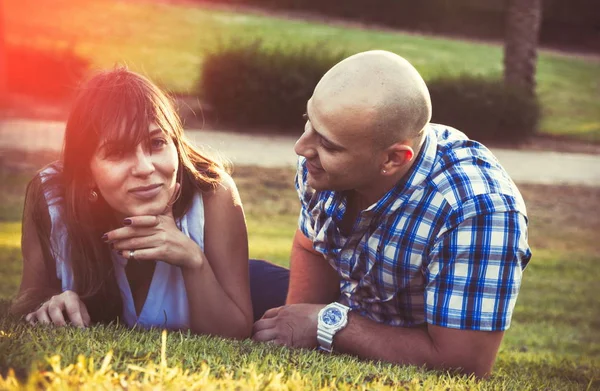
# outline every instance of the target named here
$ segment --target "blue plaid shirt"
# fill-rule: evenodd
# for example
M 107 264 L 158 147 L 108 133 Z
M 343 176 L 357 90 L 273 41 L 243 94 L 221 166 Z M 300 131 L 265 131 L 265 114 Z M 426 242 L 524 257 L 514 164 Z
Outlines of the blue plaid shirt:
M 412 327 L 426 323 L 451 328 L 475 330 L 504 330 L 508 328 L 519 290 L 523 271 L 531 256 L 527 240 L 526 208 L 517 187 L 489 150 L 480 143 L 471 140 L 454 128 L 431 124 L 428 129 L 423 147 L 411 169 L 400 182 L 376 203 L 360 213 L 352 231 L 347 237 L 338 229 L 347 206 L 342 192 L 326 191 L 316 192 L 307 185 L 306 160 L 300 157 L 296 179 L 296 186 L 302 204 L 299 222 L 300 229 L 313 243 L 314 249 L 322 255 L 339 274 L 341 295 L 339 301 L 375 321 L 395 326 Z

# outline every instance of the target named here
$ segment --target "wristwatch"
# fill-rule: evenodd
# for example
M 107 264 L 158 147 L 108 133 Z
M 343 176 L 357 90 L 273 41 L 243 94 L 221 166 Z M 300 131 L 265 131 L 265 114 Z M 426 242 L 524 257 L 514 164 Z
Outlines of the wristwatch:
M 317 338 L 319 349 L 331 353 L 333 349 L 333 339 L 336 333 L 346 327 L 348 320 L 348 313 L 351 308 L 336 302 L 335 302 L 328 305 L 321 310 L 318 315 L 318 323 Z

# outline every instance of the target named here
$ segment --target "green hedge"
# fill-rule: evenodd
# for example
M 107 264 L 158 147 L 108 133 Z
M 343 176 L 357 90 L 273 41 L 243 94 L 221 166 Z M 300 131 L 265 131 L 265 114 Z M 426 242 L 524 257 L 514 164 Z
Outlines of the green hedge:
M 300 134 L 303 128 L 302 114 L 305 110 L 306 103 L 323 74 L 346 55 L 342 53 L 333 54 L 319 46 L 283 50 L 267 49 L 258 43 L 227 48 L 206 58 L 200 80 L 204 100 L 212 106 L 220 123 L 242 127 L 250 131 L 254 129 L 276 128 L 294 134 Z M 433 107 L 433 121 L 458 128 L 474 139 L 482 141 L 520 142 L 535 133 L 540 111 L 536 98 L 516 90 L 506 88 L 501 81 L 465 76 L 454 78 L 444 78 L 428 81 Z
M 290 129 L 297 132 L 301 132 L 306 103 L 318 81 L 327 70 L 347 55 L 340 52 L 336 53 L 319 46 L 292 49 L 266 48 L 259 41 L 248 45 L 241 44 L 228 47 L 208 56 L 203 64 L 199 90 L 203 92 L 203 99 L 213 107 L 220 123 L 266 128 Z
M 502 80 L 488 79 L 466 75 L 452 78 L 438 78 L 427 82 L 432 101 L 433 113 L 432 122 L 440 123 L 452 126 L 464 132 L 472 139 L 483 141 L 518 142 L 523 141 L 535 133 L 540 117 L 540 107 L 537 98 L 531 96 L 526 92 L 505 86 Z

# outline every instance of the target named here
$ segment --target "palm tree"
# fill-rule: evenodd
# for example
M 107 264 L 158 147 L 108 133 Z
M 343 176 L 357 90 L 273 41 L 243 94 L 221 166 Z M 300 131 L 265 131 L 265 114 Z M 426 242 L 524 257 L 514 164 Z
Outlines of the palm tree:
M 522 88 L 533 96 L 535 93 L 535 80 L 539 31 L 542 18 L 542 0 L 506 0 L 506 25 L 504 53 L 504 80 L 507 85 Z

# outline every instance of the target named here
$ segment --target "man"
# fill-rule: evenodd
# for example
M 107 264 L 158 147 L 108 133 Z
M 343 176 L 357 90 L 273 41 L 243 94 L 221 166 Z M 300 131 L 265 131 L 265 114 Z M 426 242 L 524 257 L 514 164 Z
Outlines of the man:
M 505 330 L 509 327 L 524 268 L 531 256 L 527 242 L 526 211 L 522 198 L 512 181 L 489 150 L 453 128 L 430 124 L 431 104 L 427 87 L 418 72 L 403 58 L 386 51 L 369 51 L 346 58 L 324 75 L 307 104 L 307 120 L 304 133 L 296 143 L 295 150 L 300 155 L 296 183 L 302 207 L 291 256 L 289 290 L 285 306 L 269 310 L 254 326 L 254 340 L 347 353 L 364 358 L 443 369 L 456 369 L 481 377 L 489 376 Z

